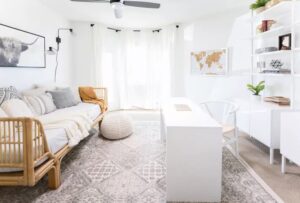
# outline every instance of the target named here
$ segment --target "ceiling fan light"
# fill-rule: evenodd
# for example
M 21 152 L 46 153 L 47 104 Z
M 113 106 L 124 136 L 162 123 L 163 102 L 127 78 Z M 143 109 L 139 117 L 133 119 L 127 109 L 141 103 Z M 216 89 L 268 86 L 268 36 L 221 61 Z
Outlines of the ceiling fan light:
M 120 18 L 122 18 L 123 14 L 123 4 L 120 2 L 115 2 L 111 4 L 115 14 L 115 17 L 119 19 Z

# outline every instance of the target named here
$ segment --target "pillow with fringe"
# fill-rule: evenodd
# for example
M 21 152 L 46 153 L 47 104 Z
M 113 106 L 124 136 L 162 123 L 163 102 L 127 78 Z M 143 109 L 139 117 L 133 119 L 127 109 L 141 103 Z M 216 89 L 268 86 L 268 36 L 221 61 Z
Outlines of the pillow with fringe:
M 8 87 L 6 87 L 0 88 L 0 106 L 6 101 L 12 99 L 18 99 L 22 98 L 20 97 L 18 92 L 16 88 L 12 86 Z

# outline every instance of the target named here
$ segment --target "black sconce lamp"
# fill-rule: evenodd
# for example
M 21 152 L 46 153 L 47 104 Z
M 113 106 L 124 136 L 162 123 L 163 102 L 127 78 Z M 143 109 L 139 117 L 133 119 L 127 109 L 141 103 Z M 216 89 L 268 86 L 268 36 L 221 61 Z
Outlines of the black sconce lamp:
M 57 77 L 58 61 L 58 53 L 60 49 L 60 45 L 62 41 L 61 37 L 60 36 L 60 32 L 63 31 L 70 31 L 68 32 L 73 33 L 73 29 L 71 28 L 59 28 L 58 30 L 56 39 L 55 39 L 57 46 L 56 48 L 53 48 L 51 45 L 47 51 L 47 54 L 50 55 L 56 55 L 56 64 L 54 78 L 54 82 L 56 82 Z

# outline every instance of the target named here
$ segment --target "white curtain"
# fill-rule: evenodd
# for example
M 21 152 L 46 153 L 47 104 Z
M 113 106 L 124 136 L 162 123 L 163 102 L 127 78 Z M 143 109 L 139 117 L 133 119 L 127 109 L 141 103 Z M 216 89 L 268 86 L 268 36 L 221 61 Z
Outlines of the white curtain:
M 174 58 L 174 47 L 176 30 L 175 26 L 164 27 L 160 32 L 154 32 L 151 30 L 143 30 L 136 32 L 129 30 L 124 30 L 117 32 L 108 29 L 101 25 L 96 25 L 93 30 L 94 52 L 94 61 L 93 74 L 95 79 L 94 83 L 98 85 L 107 87 L 109 91 L 109 104 L 111 109 L 156 109 L 160 107 L 161 102 L 170 97 L 171 91 L 171 69 Z

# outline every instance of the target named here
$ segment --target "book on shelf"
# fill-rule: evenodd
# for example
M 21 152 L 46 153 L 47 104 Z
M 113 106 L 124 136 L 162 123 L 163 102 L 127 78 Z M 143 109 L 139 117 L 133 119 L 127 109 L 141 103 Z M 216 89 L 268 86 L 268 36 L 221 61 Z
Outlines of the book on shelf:
M 264 100 L 266 102 L 270 102 L 275 103 L 282 106 L 289 106 L 290 104 L 290 99 L 285 97 L 279 96 L 274 96 L 270 97 L 265 97 Z

